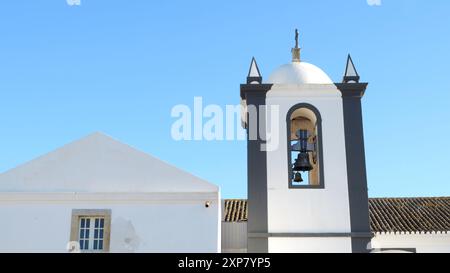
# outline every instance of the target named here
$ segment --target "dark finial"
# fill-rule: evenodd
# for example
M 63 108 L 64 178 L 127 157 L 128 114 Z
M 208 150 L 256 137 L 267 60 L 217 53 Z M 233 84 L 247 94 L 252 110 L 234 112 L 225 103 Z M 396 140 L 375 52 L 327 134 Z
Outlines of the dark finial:
M 344 84 L 345 83 L 358 83 L 360 79 L 360 78 L 355 67 L 352 59 L 350 55 L 351 54 L 348 54 L 346 67 L 343 79 Z
M 298 34 L 298 29 L 295 29 L 295 47 L 291 49 L 292 57 L 292 61 L 295 62 L 300 62 L 300 50 L 298 40 L 299 32 Z
M 251 63 L 248 74 L 247 79 L 247 84 L 261 84 L 262 82 L 262 77 L 255 59 L 253 56 Z

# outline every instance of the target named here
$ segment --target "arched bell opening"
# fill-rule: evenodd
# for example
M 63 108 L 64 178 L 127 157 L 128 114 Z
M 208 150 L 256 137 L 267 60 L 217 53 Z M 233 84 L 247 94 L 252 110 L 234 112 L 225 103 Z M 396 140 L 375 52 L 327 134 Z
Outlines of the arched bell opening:
M 320 115 L 317 109 L 311 105 L 302 103 L 298 104 L 291 108 L 287 115 L 288 156 L 289 188 L 324 188 L 323 178 L 322 141 L 322 132 Z

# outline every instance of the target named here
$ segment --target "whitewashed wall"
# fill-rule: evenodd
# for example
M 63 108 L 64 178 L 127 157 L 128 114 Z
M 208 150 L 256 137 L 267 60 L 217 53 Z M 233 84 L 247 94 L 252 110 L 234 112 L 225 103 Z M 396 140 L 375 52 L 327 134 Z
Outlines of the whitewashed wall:
M 271 252 L 280 253 L 347 253 L 352 251 L 351 246 L 351 242 L 349 238 L 293 238 L 285 237 L 283 238 L 269 238 L 269 248 Z
M 247 222 L 222 222 L 222 253 L 243 253 L 247 252 Z
M 269 238 L 269 248 L 273 252 L 290 253 L 288 252 L 298 253 L 305 252 L 303 253 L 338 252 L 351 252 L 351 245 L 346 238 Z M 247 253 L 247 222 L 222 222 L 222 253 Z M 347 250 L 343 248 L 347 246 Z
M 404 249 L 414 249 L 418 253 L 425 253 L 429 252 L 434 253 L 450 253 L 450 233 L 432 233 L 422 234 L 418 233 L 414 234 L 402 233 L 393 233 L 389 234 L 385 233 L 377 233 L 371 242 L 372 248 L 374 248 L 374 252 L 380 252 L 378 251 L 383 250 L 391 249 L 391 251 L 396 251 Z
M 268 225 L 269 233 L 346 233 L 351 231 L 350 224 L 347 175 L 342 102 L 341 94 L 334 85 L 275 85 L 267 94 L 266 104 L 270 107 L 272 105 L 278 105 L 280 114 L 279 127 L 279 149 L 267 152 L 268 206 Z M 286 134 L 286 115 L 290 108 L 298 103 L 309 103 L 318 109 L 322 118 L 322 139 L 323 147 L 324 189 L 288 189 L 287 139 Z M 305 250 L 330 252 L 329 251 L 347 252 L 351 251 L 351 238 L 269 238 L 269 252 L 296 251 L 301 252 Z M 271 124 L 269 128 L 275 128 Z
M 110 252 L 220 252 L 220 206 L 218 193 L 208 193 L 195 194 L 191 193 L 169 194 L 160 193 L 150 194 L 70 194 L 58 193 L 50 194 L 38 193 L 0 193 L 0 217 L 1 221 L 0 236 L 0 252 L 66 252 L 66 246 L 70 238 L 71 221 L 72 209 L 111 209 L 111 237 Z M 210 208 L 205 208 L 205 201 L 211 201 Z
M 450 253 L 450 233 L 433 233 L 421 234 L 395 233 L 390 234 L 382 233 L 376 233 L 370 244 L 373 249 L 372 253 L 377 253 L 384 252 L 389 253 L 408 252 L 413 249 L 418 253 Z M 350 252 L 351 248 L 346 238 L 269 238 L 269 248 L 274 249 L 280 252 Z M 238 253 L 247 252 L 247 235 L 246 222 L 222 222 L 222 252 Z M 344 245 L 348 249 L 343 249 Z
M 220 252 L 220 191 L 218 187 L 189 173 L 129 146 L 101 133 L 93 133 L 42 156 L 23 164 L 0 175 L 0 252 L 65 252 L 70 236 L 72 209 L 111 209 L 111 228 L 110 251 L 115 252 Z M 209 208 L 204 207 L 208 200 L 211 204 Z

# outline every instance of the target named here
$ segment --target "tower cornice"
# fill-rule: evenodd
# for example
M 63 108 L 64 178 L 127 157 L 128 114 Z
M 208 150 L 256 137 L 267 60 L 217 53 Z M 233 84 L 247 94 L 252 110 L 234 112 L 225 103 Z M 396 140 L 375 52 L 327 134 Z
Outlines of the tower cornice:
M 335 83 L 336 87 L 339 89 L 342 94 L 343 97 L 351 97 L 362 98 L 368 85 L 368 83 Z
M 241 84 L 240 87 L 240 93 L 241 99 L 246 99 L 247 95 L 245 95 L 249 92 L 256 93 L 261 92 L 265 94 L 267 92 L 272 88 L 273 84 Z

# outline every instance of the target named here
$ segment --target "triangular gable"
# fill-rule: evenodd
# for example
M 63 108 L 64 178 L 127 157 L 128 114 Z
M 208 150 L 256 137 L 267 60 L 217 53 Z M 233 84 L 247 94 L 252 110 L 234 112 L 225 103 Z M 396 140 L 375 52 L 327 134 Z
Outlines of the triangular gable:
M 179 169 L 154 157 L 129 146 L 101 133 L 95 133 L 73 142 L 0 175 L 0 191 L 7 192 L 218 192 L 218 187 L 189 173 Z

